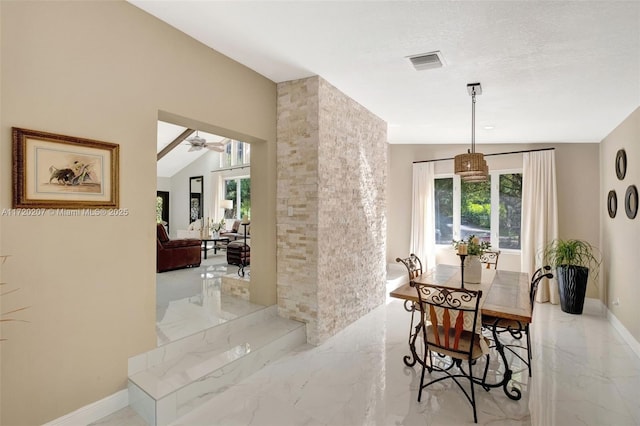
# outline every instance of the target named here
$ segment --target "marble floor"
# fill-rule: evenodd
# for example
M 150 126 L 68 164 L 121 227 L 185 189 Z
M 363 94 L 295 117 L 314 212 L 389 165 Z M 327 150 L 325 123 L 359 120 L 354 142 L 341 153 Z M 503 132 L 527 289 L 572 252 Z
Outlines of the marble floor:
M 403 366 L 402 357 L 407 354 L 407 331 L 409 315 L 398 300 L 389 299 L 385 305 L 380 306 L 319 346 L 303 345 L 293 352 L 267 366 L 176 421 L 173 426 L 242 425 L 346 425 L 450 425 L 473 424 L 472 408 L 450 380 L 426 389 L 421 402 L 416 402 L 421 370 Z M 532 329 L 534 361 L 532 380 L 523 367 L 514 376 L 514 383 L 523 392 L 521 401 L 511 401 L 499 388 L 487 392 L 476 386 L 479 425 L 640 425 L 640 360 L 606 319 L 599 303 L 588 299 L 583 315 L 564 314 L 558 305 L 537 304 Z M 104 426 L 127 425 L 136 426 L 145 424 L 130 408 L 125 408 L 94 424 Z M 167 304 L 159 300 L 159 311 Z M 159 325 L 165 335 L 172 334 Z
M 227 265 L 225 252 L 214 255 L 210 249 L 208 259 L 203 259 L 200 267 L 158 273 L 156 283 L 156 326 L 158 346 L 184 337 L 263 308 L 263 306 L 250 303 L 239 298 L 220 292 L 222 276 L 228 273 L 235 275 L 239 267 Z M 248 274 L 250 268 L 245 268 Z

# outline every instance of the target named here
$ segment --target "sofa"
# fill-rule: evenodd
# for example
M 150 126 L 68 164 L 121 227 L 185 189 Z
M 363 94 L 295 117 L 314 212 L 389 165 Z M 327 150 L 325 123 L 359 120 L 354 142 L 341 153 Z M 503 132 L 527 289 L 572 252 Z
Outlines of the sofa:
M 201 263 L 201 240 L 193 238 L 183 239 L 177 239 L 171 240 L 168 235 L 164 226 L 160 222 L 157 226 L 157 272 L 162 272 L 189 267 L 198 267 Z
M 250 223 L 247 224 L 247 226 L 242 225 L 240 220 L 234 220 L 231 231 L 221 231 L 219 236 L 228 238 L 232 241 L 240 240 L 245 238 L 244 231 L 246 227 L 246 240 L 250 238 Z

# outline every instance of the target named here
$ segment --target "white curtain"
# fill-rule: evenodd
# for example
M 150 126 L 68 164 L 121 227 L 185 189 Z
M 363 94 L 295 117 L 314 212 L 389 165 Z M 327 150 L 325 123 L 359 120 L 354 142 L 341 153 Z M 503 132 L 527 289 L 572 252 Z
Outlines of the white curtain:
M 224 188 L 224 179 L 221 172 L 214 172 L 211 179 L 212 185 L 212 206 L 213 210 L 212 215 L 212 221 L 219 222 L 223 218 L 224 213 L 221 205 L 221 201 L 223 200 L 225 195 Z
M 422 261 L 424 270 L 435 267 L 435 219 L 434 186 L 434 162 L 413 163 L 413 187 L 412 210 L 412 222 L 411 233 L 410 252 L 416 254 Z
M 523 158 L 522 219 L 522 233 L 521 270 L 531 275 L 537 269 L 542 266 L 541 251 L 544 247 L 558 236 L 556 171 L 555 166 L 555 154 L 553 150 L 524 153 Z M 556 281 L 544 279 L 539 286 L 536 299 L 539 303 L 549 301 L 554 304 L 559 303 L 559 296 Z

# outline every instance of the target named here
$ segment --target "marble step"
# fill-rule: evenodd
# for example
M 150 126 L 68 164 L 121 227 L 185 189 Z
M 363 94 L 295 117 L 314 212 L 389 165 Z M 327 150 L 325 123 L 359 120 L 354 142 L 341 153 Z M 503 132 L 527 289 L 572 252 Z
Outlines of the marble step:
M 272 306 L 160 347 L 129 360 L 129 392 L 130 406 L 149 424 L 155 426 L 167 425 L 192 409 L 281 356 L 306 342 L 305 324 L 278 317 L 276 306 Z
M 408 273 L 406 268 L 404 265 L 397 263 L 389 263 L 387 265 L 386 286 L 388 291 L 391 291 L 409 282 Z

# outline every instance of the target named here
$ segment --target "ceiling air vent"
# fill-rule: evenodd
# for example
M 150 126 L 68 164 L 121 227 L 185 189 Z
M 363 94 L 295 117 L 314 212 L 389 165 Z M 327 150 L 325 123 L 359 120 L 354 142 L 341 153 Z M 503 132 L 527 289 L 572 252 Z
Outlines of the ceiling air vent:
M 436 51 L 412 56 L 408 57 L 416 70 L 423 70 L 442 67 L 444 65 L 444 61 L 442 55 L 440 51 Z

